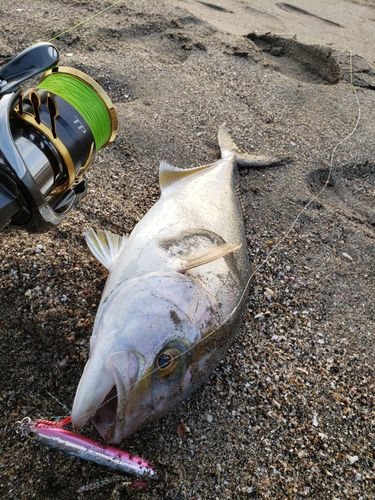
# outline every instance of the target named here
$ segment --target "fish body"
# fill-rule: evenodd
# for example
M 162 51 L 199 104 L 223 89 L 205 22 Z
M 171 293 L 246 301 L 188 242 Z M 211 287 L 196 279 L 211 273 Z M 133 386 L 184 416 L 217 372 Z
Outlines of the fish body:
M 161 197 L 133 230 L 129 238 L 122 238 L 109 232 L 89 230 L 86 238 L 91 251 L 110 271 L 99 307 L 90 343 L 90 355 L 76 393 L 72 414 L 72 423 L 81 428 L 90 418 L 105 440 L 118 442 L 142 426 L 157 420 L 199 387 L 221 360 L 238 331 L 246 300 L 250 271 L 241 204 L 237 191 L 237 165 L 250 166 L 268 164 L 274 160 L 239 154 L 226 129 L 223 125 L 218 131 L 222 158 L 213 164 L 191 169 L 180 169 L 161 163 L 160 168 Z

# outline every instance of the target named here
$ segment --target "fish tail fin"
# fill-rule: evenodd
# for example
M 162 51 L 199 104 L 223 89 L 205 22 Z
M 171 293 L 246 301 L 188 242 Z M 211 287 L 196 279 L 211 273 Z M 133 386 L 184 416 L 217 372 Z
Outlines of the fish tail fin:
M 218 140 L 221 152 L 222 159 L 229 156 L 234 153 L 237 155 L 241 154 L 240 150 L 233 140 L 225 123 L 219 127 L 218 136 Z
M 278 166 L 290 162 L 290 158 L 271 157 L 261 156 L 257 156 L 246 153 L 242 153 L 231 137 L 227 128 L 226 123 L 220 126 L 218 133 L 218 139 L 222 158 L 224 159 L 234 154 L 236 158 L 236 163 L 238 168 L 248 168 L 265 167 Z
M 127 240 L 126 236 L 122 236 L 103 230 L 96 230 L 90 227 L 85 234 L 85 238 L 88 246 L 93 255 L 98 259 L 101 264 L 109 270 L 111 270 L 115 261 L 116 261 L 119 254 Z

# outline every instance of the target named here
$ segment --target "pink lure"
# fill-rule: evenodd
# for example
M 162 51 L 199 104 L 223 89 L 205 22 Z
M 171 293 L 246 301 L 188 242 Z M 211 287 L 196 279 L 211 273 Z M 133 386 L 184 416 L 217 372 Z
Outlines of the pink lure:
M 70 420 L 70 417 L 60 422 L 53 422 L 42 420 L 33 421 L 27 417 L 17 424 L 19 424 L 19 429 L 22 434 L 33 438 L 40 443 L 81 459 L 92 462 L 123 472 L 153 478 L 158 478 L 158 474 L 150 463 L 140 457 L 133 455 L 111 446 L 102 444 L 78 434 L 63 429 L 62 426 L 67 424 Z

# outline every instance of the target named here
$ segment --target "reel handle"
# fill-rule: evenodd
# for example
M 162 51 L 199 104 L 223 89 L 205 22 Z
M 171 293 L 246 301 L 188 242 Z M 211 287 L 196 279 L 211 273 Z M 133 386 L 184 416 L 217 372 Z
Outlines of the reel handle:
M 21 83 L 32 77 L 57 65 L 59 58 L 58 50 L 52 44 L 45 42 L 40 42 L 29 47 L 16 56 L 0 70 L 0 97 L 5 94 L 14 92 Z

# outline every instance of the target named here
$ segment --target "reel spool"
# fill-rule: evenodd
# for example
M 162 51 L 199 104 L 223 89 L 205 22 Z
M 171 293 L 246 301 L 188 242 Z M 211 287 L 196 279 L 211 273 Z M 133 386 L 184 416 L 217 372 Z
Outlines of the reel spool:
M 81 71 L 67 67 L 57 67 L 58 51 L 50 44 L 44 43 L 32 46 L 8 63 L 0 72 L 0 227 L 7 222 L 14 226 L 20 226 L 32 231 L 39 231 L 62 221 L 86 193 L 87 183 L 83 177 L 98 151 L 113 141 L 117 132 L 117 118 L 113 105 L 104 90 L 91 78 Z M 19 85 L 23 81 L 47 69 L 36 87 L 22 92 Z

